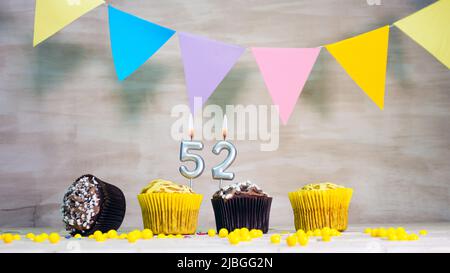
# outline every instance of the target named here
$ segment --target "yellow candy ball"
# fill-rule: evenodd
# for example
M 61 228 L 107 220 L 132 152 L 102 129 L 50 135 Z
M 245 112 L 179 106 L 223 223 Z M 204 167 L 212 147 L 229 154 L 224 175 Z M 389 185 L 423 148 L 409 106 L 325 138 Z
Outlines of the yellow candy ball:
M 387 233 L 387 230 L 383 228 L 382 228 L 378 230 L 378 237 L 384 237 L 382 238 L 386 237 Z
M 332 228 L 326 227 L 322 228 L 322 232 L 323 231 L 330 233 L 331 229 Z
M 399 233 L 401 234 L 397 234 L 397 239 L 401 241 L 404 241 L 408 239 L 408 235 L 405 233 Z
M 94 237 L 97 237 L 102 235 L 103 233 L 100 231 L 98 230 L 93 233 Z
M 250 237 L 253 238 L 258 238 L 259 236 L 258 230 L 254 229 L 250 230 Z
M 373 237 L 378 237 L 378 229 L 372 229 L 371 234 L 369 234 Z
M 94 235 L 94 239 L 98 242 L 102 242 L 106 241 L 107 237 L 106 233 L 105 235 L 101 234 L 102 235 Z
M 136 229 L 137 230 L 134 230 L 130 233 L 133 233 L 136 237 L 137 239 L 141 239 L 142 238 L 142 234 L 141 231 Z
M 323 235 L 322 236 L 322 241 L 327 242 L 331 241 L 331 236 L 329 234 L 325 234 Z
M 320 229 L 316 229 L 315 231 L 314 229 L 313 235 L 316 236 L 321 236 L 322 233 Z
M 6 233 L 8 234 L 3 234 L 2 238 L 4 242 L 4 243 L 8 244 L 13 242 L 14 240 L 14 236 L 12 234 Z
M 60 237 L 58 233 L 52 233 L 49 235 L 49 239 L 50 243 L 54 244 L 59 243 L 60 239 Z
M 258 237 L 262 237 L 263 235 L 263 231 L 258 229 L 257 231 L 256 229 Z
M 393 228 L 388 228 L 387 231 L 387 236 L 394 234 L 395 236 L 397 234 L 396 230 Z
M 428 234 L 428 231 L 423 229 L 424 230 L 420 230 L 419 233 L 420 235 L 424 236 Z
M 157 238 L 162 239 L 166 238 L 166 235 L 162 233 L 161 233 L 157 235 Z
M 107 233 L 108 238 L 110 239 L 114 239 L 118 238 L 118 235 L 116 230 L 109 230 Z
M 35 238 L 35 234 L 33 233 L 27 233 L 26 236 L 26 238 L 31 240 Z
M 239 237 L 235 236 L 231 236 L 233 237 L 229 238 L 229 243 L 233 245 L 235 245 L 239 244 L 240 240 Z
M 398 239 L 396 234 L 389 234 L 388 236 L 388 240 L 391 241 L 396 241 Z
M 176 237 L 172 234 L 168 234 L 170 235 L 167 235 L 167 238 L 172 239 Z
M 130 232 L 127 237 L 129 243 L 135 243 L 138 239 L 138 237 L 137 237 L 135 232 Z
M 240 236 L 240 240 L 243 241 L 251 241 L 252 239 L 252 238 L 249 233 L 243 236 Z
M 224 238 L 228 236 L 228 230 L 225 228 L 221 228 L 219 231 L 219 236 L 220 238 Z
M 39 243 L 43 242 L 44 240 L 45 242 L 45 238 L 41 235 L 37 235 L 36 237 L 35 235 L 34 242 Z
M 328 236 L 329 238 L 330 234 L 330 230 L 325 229 L 321 231 L 321 236 Z
M 74 237 L 75 238 L 77 239 L 82 238 L 82 235 L 80 234 L 75 234 Z
M 94 239 L 94 235 L 89 235 L 88 238 L 90 239 Z
M 411 233 L 413 234 L 409 234 L 407 238 L 407 240 L 414 241 L 419 239 L 419 236 L 417 234 Z
M 248 229 L 244 227 L 245 228 L 241 228 L 239 231 L 240 238 L 241 237 L 246 237 L 250 236 L 249 231 Z
M 13 237 L 13 239 L 19 241 L 17 240 L 21 240 L 21 236 L 18 234 L 14 234 Z
M 340 234 L 340 232 L 339 231 L 335 229 L 331 229 L 330 232 L 330 236 L 339 236 Z
M 404 233 L 407 231 L 402 227 L 397 227 L 396 231 L 398 232 L 396 233 Z
M 367 228 L 364 230 L 364 234 L 365 233 L 370 235 L 372 231 L 372 229 L 371 228 Z
M 152 238 L 153 236 L 153 232 L 149 229 L 145 229 L 141 232 L 142 238 L 142 239 L 147 240 Z
M 184 236 L 182 234 L 178 234 L 174 237 L 179 239 L 180 238 L 184 238 Z
M 247 229 L 249 228 L 243 227 L 239 229 L 241 230 L 240 231 L 248 232 L 251 230 Z
M 306 235 L 310 237 L 313 236 L 314 236 L 314 232 L 312 230 L 308 230 L 306 233 Z
M 306 246 L 308 244 L 309 240 L 309 238 L 305 235 L 303 236 L 298 236 L 298 241 L 301 246 Z
M 120 239 L 127 239 L 128 235 L 125 233 L 121 234 L 119 236 Z
M 207 231 L 209 237 L 214 237 L 216 234 L 216 230 L 214 229 L 209 229 L 208 232 Z
M 41 233 L 40 236 L 45 240 L 49 239 L 48 238 L 48 234 L 46 233 Z
M 229 243 L 233 245 L 237 245 L 240 241 L 240 237 L 239 236 L 236 232 L 231 232 L 233 233 L 230 233 L 228 237 Z
M 273 234 L 272 236 L 271 234 L 270 241 L 273 244 L 279 244 L 281 240 L 281 236 L 278 234 Z
M 293 235 L 289 235 L 286 240 L 287 244 L 287 245 L 291 247 L 296 245 L 298 240 L 297 241 L 297 236 Z
M 1 233 L 0 235 L 0 240 L 4 239 L 3 238 L 3 235 Z
M 300 229 L 298 231 L 297 229 L 296 235 L 299 236 L 297 237 L 302 236 L 307 234 L 303 231 L 305 230 Z

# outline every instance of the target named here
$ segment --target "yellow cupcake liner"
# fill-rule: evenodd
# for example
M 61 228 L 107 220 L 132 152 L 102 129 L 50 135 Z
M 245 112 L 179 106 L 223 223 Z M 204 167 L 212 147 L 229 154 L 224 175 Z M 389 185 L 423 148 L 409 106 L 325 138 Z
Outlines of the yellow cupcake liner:
M 144 227 L 151 230 L 156 234 L 162 233 L 167 234 L 191 234 L 195 233 L 197 225 L 199 211 L 203 195 L 197 194 L 171 193 L 148 193 L 146 194 L 140 194 L 137 196 L 141 207 Z
M 307 230 L 321 229 L 322 228 L 327 227 L 343 231 L 347 228 L 348 222 L 348 210 L 351 198 L 354 190 L 350 188 L 337 188 L 339 189 L 321 190 L 301 190 L 289 193 L 289 197 L 294 213 L 294 221 L 296 230 L 300 229 Z

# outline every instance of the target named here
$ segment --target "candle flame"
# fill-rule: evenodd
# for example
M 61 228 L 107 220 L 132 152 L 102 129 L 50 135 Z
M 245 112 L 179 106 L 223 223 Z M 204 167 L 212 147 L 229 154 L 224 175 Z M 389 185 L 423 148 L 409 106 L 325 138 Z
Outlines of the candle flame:
M 228 128 L 227 121 L 227 117 L 228 116 L 224 115 L 223 122 L 222 131 L 222 135 L 224 140 L 226 139 Z
M 191 140 L 193 139 L 194 135 L 193 117 L 192 114 L 190 114 L 189 119 L 189 136 Z

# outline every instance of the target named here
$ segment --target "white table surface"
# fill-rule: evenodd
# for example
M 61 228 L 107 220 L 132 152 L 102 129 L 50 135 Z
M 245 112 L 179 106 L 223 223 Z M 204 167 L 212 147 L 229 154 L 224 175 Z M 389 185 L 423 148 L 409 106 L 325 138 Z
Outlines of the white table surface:
M 450 223 L 422 223 L 416 224 L 352 225 L 339 237 L 332 237 L 331 242 L 322 242 L 319 237 L 311 237 L 308 245 L 304 247 L 298 245 L 294 247 L 288 247 L 285 241 L 286 233 L 282 238 L 282 243 L 275 245 L 270 243 L 270 235 L 284 231 L 294 232 L 293 228 L 273 228 L 261 238 L 254 239 L 250 242 L 242 242 L 238 245 L 230 245 L 227 239 L 216 237 L 211 238 L 206 235 L 195 235 L 182 239 L 160 239 L 140 240 L 131 245 L 127 240 L 108 240 L 104 242 L 96 242 L 95 240 L 86 238 L 78 239 L 73 238 L 69 239 L 64 238 L 57 244 L 51 244 L 47 241 L 42 243 L 36 243 L 25 238 L 7 245 L 0 240 L 0 252 L 47 252 L 51 253 L 62 252 L 226 252 L 247 252 L 251 253 L 262 252 L 323 252 L 327 253 L 334 252 L 450 252 Z M 363 232 L 366 227 L 376 228 L 380 226 L 387 227 L 395 227 L 402 226 L 409 232 L 417 233 L 421 229 L 428 230 L 428 235 L 420 237 L 418 241 L 389 241 L 379 238 L 373 238 Z M 1 228 L 0 233 L 12 232 L 24 235 L 29 232 L 37 234 L 43 232 L 54 232 L 54 229 L 34 228 Z M 66 235 L 62 231 L 60 235 Z

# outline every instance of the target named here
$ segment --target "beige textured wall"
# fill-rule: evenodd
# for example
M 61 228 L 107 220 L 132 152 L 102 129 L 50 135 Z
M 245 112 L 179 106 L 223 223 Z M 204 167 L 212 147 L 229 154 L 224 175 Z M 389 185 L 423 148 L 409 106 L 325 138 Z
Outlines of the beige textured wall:
M 106 6 L 94 10 L 36 48 L 32 48 L 34 0 L 1 0 L 0 5 L 0 227 L 17 226 L 61 226 L 59 203 L 66 188 L 75 178 L 85 173 L 91 173 L 122 188 L 127 197 L 128 207 L 124 226 L 141 226 L 141 217 L 135 194 L 151 179 L 159 177 L 184 182 L 178 171 L 178 143 L 170 138 L 171 107 L 187 101 L 177 36 L 173 38 L 157 54 L 125 82 L 119 83 L 116 79 L 110 52 Z M 448 70 L 422 48 L 393 27 L 390 38 L 386 104 L 385 111 L 379 111 L 324 49 L 321 54 L 288 125 L 280 129 L 280 148 L 274 152 L 259 152 L 259 142 L 239 141 L 235 143 L 240 153 L 233 167 L 238 180 L 249 179 L 257 183 L 274 197 L 271 220 L 273 225 L 291 226 L 293 222 L 287 192 L 311 181 L 327 180 L 353 187 L 355 191 L 350 213 L 351 223 L 411 221 L 450 221 L 450 122 L 450 83 Z M 131 1 L 113 0 L 113 4 L 123 10 L 172 28 L 246 46 L 311 47 L 329 43 L 391 23 L 434 1 L 382 0 L 381 6 L 369 6 L 365 0 L 317 0 L 311 1 L 277 0 L 199 0 Z M 218 104 L 270 104 L 270 99 L 252 55 L 247 51 L 208 102 Z M 209 168 L 222 159 L 204 152 L 207 168 L 204 175 L 195 181 L 195 189 L 205 195 L 199 221 L 201 227 L 212 227 L 214 223 L 209 198 L 218 185 L 211 181 Z M 207 152 L 215 142 L 205 142 Z

